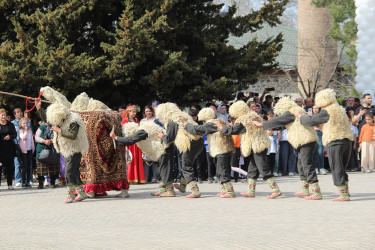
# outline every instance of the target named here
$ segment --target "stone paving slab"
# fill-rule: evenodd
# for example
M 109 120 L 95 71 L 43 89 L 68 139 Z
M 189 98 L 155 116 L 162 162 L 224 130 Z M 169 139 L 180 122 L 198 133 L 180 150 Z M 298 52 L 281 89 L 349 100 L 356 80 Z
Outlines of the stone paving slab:
M 352 202 L 331 202 L 339 193 L 333 185 L 331 175 L 319 176 L 320 183 L 324 199 L 320 201 L 308 201 L 293 196 L 301 187 L 297 176 L 275 178 L 284 194 L 280 199 L 269 200 L 264 197 L 270 193 L 269 185 L 258 179 L 256 198 L 219 199 L 216 195 L 220 189 L 219 185 L 204 183 L 199 185 L 204 197 L 197 199 L 187 199 L 181 194 L 174 198 L 162 198 L 149 196 L 151 192 L 156 191 L 158 184 L 131 185 L 130 197 L 126 199 L 115 198 L 116 191 L 110 192 L 108 197 L 91 199 L 79 203 L 63 204 L 66 192 L 65 188 L 39 190 L 35 187 L 26 190 L 17 188 L 14 192 L 6 190 L 5 183 L 0 187 L 0 249 L 190 249 L 194 248 L 199 249 L 375 249 L 375 174 L 350 173 L 350 187 Z M 239 192 L 246 191 L 247 187 L 246 183 L 234 183 L 235 193 L 240 196 Z

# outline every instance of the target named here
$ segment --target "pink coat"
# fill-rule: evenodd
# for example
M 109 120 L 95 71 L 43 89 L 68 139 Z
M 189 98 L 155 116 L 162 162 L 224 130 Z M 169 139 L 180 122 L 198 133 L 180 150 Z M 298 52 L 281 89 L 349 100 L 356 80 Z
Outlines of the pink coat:
M 27 153 L 28 143 L 28 133 L 31 133 L 32 143 L 32 150 L 33 154 L 35 151 L 35 147 L 33 135 L 31 130 L 28 131 L 23 129 L 19 129 L 19 142 L 20 148 L 22 152 L 22 153 L 26 154 Z

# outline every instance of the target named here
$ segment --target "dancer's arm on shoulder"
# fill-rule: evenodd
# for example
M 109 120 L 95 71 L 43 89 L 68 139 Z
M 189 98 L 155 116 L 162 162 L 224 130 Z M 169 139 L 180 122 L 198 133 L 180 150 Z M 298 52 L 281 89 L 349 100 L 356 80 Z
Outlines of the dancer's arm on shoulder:
M 320 124 L 327 123 L 330 117 L 326 110 L 322 109 L 319 113 L 312 116 L 304 115 L 301 116 L 300 119 L 301 124 L 305 126 L 311 126 L 309 127 L 317 126 Z
M 221 127 L 223 128 L 221 130 L 223 134 L 228 135 L 238 135 L 243 133 L 246 132 L 246 128 L 241 123 L 237 123 L 232 126 L 228 127 L 230 126 Z

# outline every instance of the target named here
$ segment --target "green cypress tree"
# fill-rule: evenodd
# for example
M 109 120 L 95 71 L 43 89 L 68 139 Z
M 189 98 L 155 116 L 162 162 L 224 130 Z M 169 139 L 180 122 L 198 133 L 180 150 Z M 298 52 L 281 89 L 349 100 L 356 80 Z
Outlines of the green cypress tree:
M 174 101 L 182 104 L 207 99 L 229 97 L 238 89 L 255 82 L 260 72 L 273 68 L 276 64 L 275 58 L 281 49 L 282 35 L 264 42 L 252 41 L 239 50 L 227 45 L 229 34 L 240 36 L 246 32 L 259 30 L 264 23 L 277 24 L 288 0 L 268 0 L 262 9 L 245 16 L 235 16 L 235 7 L 231 7 L 225 17 L 219 14 L 221 5 L 215 5 L 209 0 L 156 0 L 132 1 L 110 0 L 106 1 L 90 0 L 31 0 L 27 1 L 7 0 L 0 0 L 0 89 L 35 97 L 40 87 L 48 85 L 59 90 L 71 100 L 82 91 L 112 106 L 130 102 L 142 105 L 155 98 L 161 101 Z M 0 105 L 18 106 L 23 105 L 24 101 L 0 95 Z
M 130 95 L 127 100 L 139 103 L 156 98 L 162 101 L 173 101 L 184 103 L 215 98 L 232 97 L 236 90 L 243 88 L 247 84 L 254 83 L 261 72 L 272 68 L 276 65 L 275 58 L 281 49 L 282 35 L 261 43 L 255 39 L 240 49 L 236 49 L 226 43 L 230 34 L 240 36 L 249 31 L 256 31 L 266 22 L 272 25 L 279 23 L 279 17 L 288 1 L 269 1 L 259 10 L 245 16 L 234 16 L 236 10 L 234 5 L 224 17 L 219 14 L 222 5 L 214 5 L 212 1 L 196 0 L 186 1 L 182 0 L 168 1 L 164 0 L 152 1 L 133 1 L 127 0 L 125 4 L 125 9 L 118 23 L 115 43 L 103 43 L 102 46 L 109 55 L 110 59 L 107 63 L 106 72 L 116 85 L 125 85 Z

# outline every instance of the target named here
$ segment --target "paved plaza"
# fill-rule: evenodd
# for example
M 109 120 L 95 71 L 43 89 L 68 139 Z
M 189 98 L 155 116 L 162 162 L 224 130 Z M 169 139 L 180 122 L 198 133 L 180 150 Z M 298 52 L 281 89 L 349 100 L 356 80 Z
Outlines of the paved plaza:
M 17 189 L 13 191 L 6 190 L 3 179 L 0 194 L 1 249 L 218 249 L 375 249 L 375 174 L 350 173 L 351 202 L 334 202 L 330 201 L 339 194 L 332 183 L 331 175 L 319 176 L 320 183 L 324 199 L 320 201 L 309 201 L 294 197 L 294 193 L 299 190 L 300 185 L 298 176 L 276 178 L 283 193 L 283 197 L 272 201 L 265 198 L 270 192 L 268 185 L 260 179 L 257 186 L 257 197 L 252 199 L 241 197 L 239 193 L 247 189 L 246 183 L 235 183 L 234 187 L 238 198 L 232 199 L 221 199 L 216 197 L 220 185 L 204 183 L 199 185 L 204 197 L 197 199 L 186 199 L 181 193 L 175 198 L 162 198 L 149 196 L 151 192 L 157 190 L 157 184 L 131 185 L 129 199 L 114 198 L 115 192 L 109 192 L 108 197 L 89 199 L 79 203 L 63 204 L 66 192 L 65 188 L 37 190 L 35 186 L 30 190 Z

